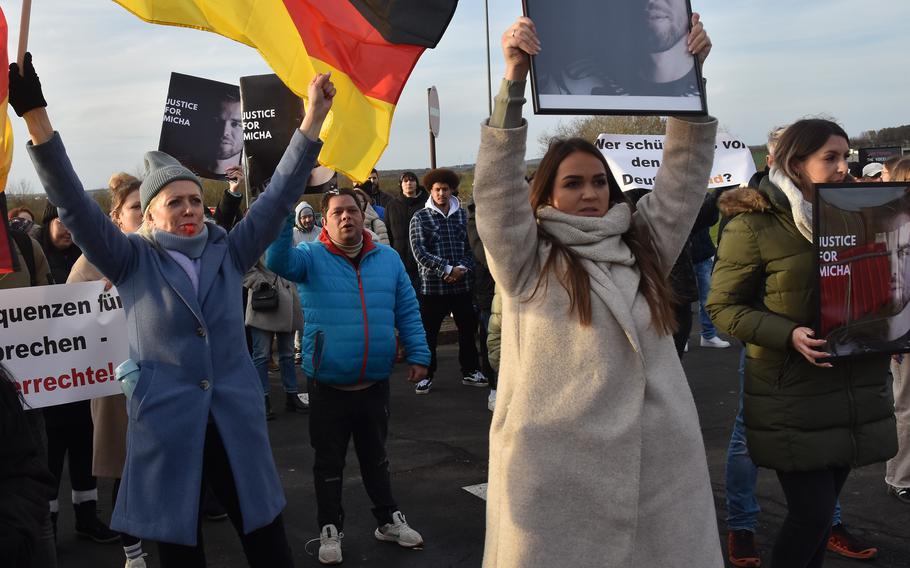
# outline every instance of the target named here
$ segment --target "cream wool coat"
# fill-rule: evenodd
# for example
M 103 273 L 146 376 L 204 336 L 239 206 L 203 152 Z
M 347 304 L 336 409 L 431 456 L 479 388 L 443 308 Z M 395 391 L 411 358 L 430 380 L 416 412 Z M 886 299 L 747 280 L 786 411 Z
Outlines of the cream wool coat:
M 602 218 L 595 219 L 566 215 L 548 206 L 537 213 L 548 231 L 582 256 L 592 284 L 592 325 L 584 328 L 570 312 L 568 295 L 551 272 L 543 292 L 528 302 L 550 248 L 538 239 L 536 218 L 530 206 L 524 163 L 527 127 L 500 129 L 483 126 L 474 187 L 478 229 L 503 302 L 500 381 L 491 430 L 485 561 L 485 568 L 690 566 L 706 568 L 723 567 L 705 451 L 693 398 L 670 336 L 656 334 L 645 298 L 638 292 L 639 274 L 632 255 L 620 237 L 632 222 L 650 231 L 668 273 L 686 240 L 704 196 L 713 159 L 716 121 L 707 118 L 701 123 L 669 119 L 663 160 L 654 192 L 641 200 L 634 216 L 626 205 L 615 206 Z

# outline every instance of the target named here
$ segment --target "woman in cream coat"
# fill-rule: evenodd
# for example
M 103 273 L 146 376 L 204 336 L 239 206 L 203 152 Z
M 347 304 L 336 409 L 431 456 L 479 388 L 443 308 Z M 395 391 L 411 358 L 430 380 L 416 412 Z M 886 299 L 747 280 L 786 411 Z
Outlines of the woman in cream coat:
M 491 429 L 485 567 L 677 566 L 722 567 L 711 485 L 697 412 L 671 336 L 675 323 L 666 280 L 702 204 L 713 159 L 716 121 L 710 117 L 668 121 L 663 161 L 653 192 L 641 200 L 635 213 L 614 181 L 600 152 L 586 140 L 572 139 L 551 144 L 529 189 L 524 177 L 527 125 L 520 117 L 529 54 L 541 50 L 532 21 L 522 17 L 502 35 L 507 73 L 489 124 L 483 126 L 474 187 L 478 229 L 503 300 L 500 387 Z M 711 44 L 695 14 L 688 48 L 703 60 Z

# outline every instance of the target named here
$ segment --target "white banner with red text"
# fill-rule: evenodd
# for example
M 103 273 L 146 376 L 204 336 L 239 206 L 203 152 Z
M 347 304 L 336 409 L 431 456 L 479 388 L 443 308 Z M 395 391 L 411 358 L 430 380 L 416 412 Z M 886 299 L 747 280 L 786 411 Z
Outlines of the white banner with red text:
M 114 375 L 114 368 L 129 357 L 126 321 L 120 298 L 115 288 L 105 291 L 103 281 L 12 289 L 0 291 L 0 361 L 14 380 L 28 408 L 40 408 L 120 393 L 121 389 Z

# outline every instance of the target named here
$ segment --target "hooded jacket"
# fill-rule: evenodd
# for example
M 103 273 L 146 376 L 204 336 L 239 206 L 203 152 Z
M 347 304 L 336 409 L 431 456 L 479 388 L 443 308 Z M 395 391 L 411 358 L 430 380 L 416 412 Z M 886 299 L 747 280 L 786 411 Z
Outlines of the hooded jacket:
M 727 223 L 719 248 L 706 308 L 717 328 L 746 343 L 746 354 L 743 411 L 750 456 L 756 464 L 782 471 L 808 471 L 836 467 L 856 467 L 886 460 L 897 451 L 896 428 L 892 403 L 887 387 L 889 355 L 869 355 L 834 362 L 832 369 L 813 366 L 790 345 L 790 335 L 797 326 L 814 327 L 817 294 L 813 245 L 799 233 L 793 220 L 790 204 L 783 192 L 765 176 L 758 187 L 727 191 L 718 202 L 722 214 L 734 217 Z
M 449 212 L 443 213 L 429 197 L 424 208 L 417 212 L 411 220 L 409 230 L 411 247 L 419 268 L 420 280 L 420 293 L 426 295 L 449 295 L 470 292 L 472 275 L 468 274 L 456 283 L 447 283 L 443 279 L 449 272 L 451 267 L 462 266 L 472 271 L 475 265 L 468 240 L 466 213 L 456 197 L 450 197 Z
M 321 230 L 320 226 L 315 220 L 315 213 L 311 205 L 307 202 L 303 201 L 296 206 L 294 216 L 293 242 L 295 246 L 301 242 L 312 242 L 317 239 Z M 312 229 L 307 232 L 299 223 L 301 212 L 308 209 L 310 213 L 314 215 L 314 225 Z

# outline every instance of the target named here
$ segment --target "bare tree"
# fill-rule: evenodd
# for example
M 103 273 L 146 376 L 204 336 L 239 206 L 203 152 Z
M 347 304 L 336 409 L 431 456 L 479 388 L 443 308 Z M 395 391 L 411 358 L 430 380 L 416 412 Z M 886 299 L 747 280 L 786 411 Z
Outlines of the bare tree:
M 576 118 L 567 123 L 561 123 L 551 132 L 545 132 L 538 137 L 541 150 L 545 152 L 553 138 L 561 138 L 580 137 L 593 143 L 601 133 L 624 134 L 660 135 L 665 134 L 666 126 L 666 119 L 658 116 L 590 116 Z

